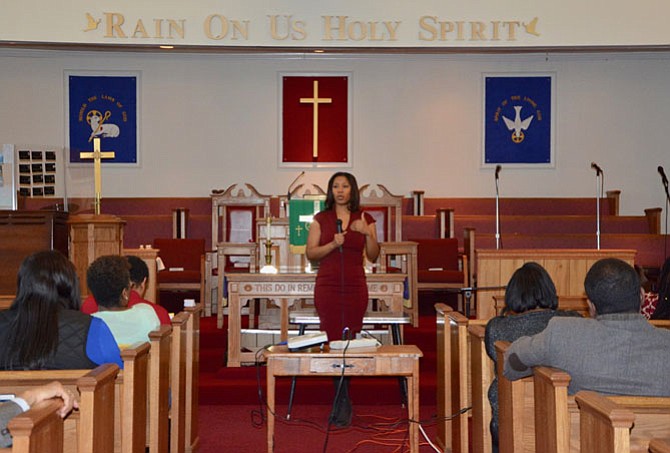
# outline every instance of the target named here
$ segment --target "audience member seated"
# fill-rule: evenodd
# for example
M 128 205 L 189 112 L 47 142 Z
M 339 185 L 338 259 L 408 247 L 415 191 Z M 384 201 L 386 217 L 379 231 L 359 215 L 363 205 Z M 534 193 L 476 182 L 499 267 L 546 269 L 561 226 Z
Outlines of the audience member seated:
M 542 331 L 554 316 L 581 316 L 575 311 L 558 311 L 558 299 L 554 283 L 545 269 L 536 262 L 528 262 L 515 271 L 508 283 L 505 295 L 505 306 L 501 315 L 491 319 L 487 324 L 485 332 L 485 341 L 487 354 L 494 362 L 493 370 L 496 370 L 496 354 L 494 345 L 495 341 L 513 341 L 523 336 L 533 335 Z M 494 377 L 488 391 L 488 396 L 492 411 L 492 417 L 490 425 L 493 452 L 498 452 L 498 392 L 497 377 Z
M 571 378 L 568 390 L 571 395 L 581 390 L 591 390 L 606 394 L 657 396 L 670 396 L 670 382 L 667 378 L 670 374 L 670 331 L 652 326 L 640 313 L 641 291 L 639 278 L 632 266 L 616 258 L 598 260 L 587 273 L 584 284 L 593 318 L 554 317 L 544 331 L 531 337 L 525 336 L 513 342 L 506 354 L 504 374 L 510 381 L 532 375 L 532 367 L 540 365 L 558 368 L 570 374 Z
M 113 255 L 98 257 L 89 267 L 87 271 L 87 284 L 95 299 L 100 310 L 92 315 L 103 320 L 110 328 L 119 347 L 123 349 L 137 342 L 149 341 L 148 333 L 160 327 L 159 318 L 153 308 L 146 304 L 137 304 L 128 309 L 130 293 L 130 283 L 129 264 L 125 257 Z
M 74 265 L 58 251 L 45 251 L 36 253 L 24 259 L 19 269 L 17 281 L 17 295 L 10 308 L 0 312 L 0 369 L 11 370 L 32 369 L 89 369 L 104 363 L 115 363 L 123 368 L 119 349 L 109 328 L 102 320 L 93 318 L 79 311 L 81 302 L 78 279 Z
M 655 309 L 650 314 L 650 319 L 657 320 L 666 320 L 670 319 L 670 257 L 663 264 L 656 288 L 657 288 Z
M 166 309 L 159 305 L 143 299 L 145 293 L 149 275 L 149 270 L 147 265 L 140 257 L 132 256 L 125 256 L 129 264 L 130 284 L 130 293 L 128 303 L 128 309 L 139 303 L 150 305 L 154 310 L 160 321 L 161 325 L 171 325 L 171 319 Z M 89 294 L 82 304 L 81 311 L 87 314 L 92 314 L 98 312 L 98 305 L 93 295 Z
M 72 393 L 64 388 L 61 383 L 54 381 L 49 384 L 32 388 L 23 392 L 6 402 L 0 403 L 0 448 L 6 448 L 12 446 L 12 440 L 7 426 L 10 420 L 21 413 L 29 410 L 33 405 L 46 400 L 54 398 L 61 398 L 63 401 L 63 406 L 59 409 L 58 414 L 63 418 L 74 408 L 78 408 L 78 403 Z

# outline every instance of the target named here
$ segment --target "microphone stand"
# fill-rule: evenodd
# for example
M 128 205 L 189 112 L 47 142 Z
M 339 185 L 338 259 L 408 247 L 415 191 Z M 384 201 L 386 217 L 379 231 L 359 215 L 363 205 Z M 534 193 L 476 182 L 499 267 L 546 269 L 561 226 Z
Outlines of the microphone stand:
M 596 228 L 597 246 L 597 250 L 600 250 L 600 199 L 602 195 L 602 184 L 601 180 L 602 176 L 602 172 L 597 170 L 596 175 L 596 217 L 597 221 Z
M 495 177 L 496 193 L 496 232 L 495 236 L 496 240 L 496 250 L 500 250 L 500 225 L 499 202 L 499 177 L 497 172 Z

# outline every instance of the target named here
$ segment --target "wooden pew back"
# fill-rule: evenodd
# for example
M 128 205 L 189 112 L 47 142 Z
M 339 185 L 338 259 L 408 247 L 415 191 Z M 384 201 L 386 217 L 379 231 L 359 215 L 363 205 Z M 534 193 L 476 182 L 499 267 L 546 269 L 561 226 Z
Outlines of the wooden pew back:
M 112 453 L 114 445 L 114 428 L 113 412 L 109 411 L 110 404 L 113 408 L 115 401 L 115 380 L 119 372 L 118 366 L 111 364 L 104 364 L 92 370 L 4 371 L 0 371 L 0 393 L 18 394 L 32 387 L 46 384 L 55 380 L 60 381 L 68 390 L 80 392 L 80 410 L 72 413 L 65 419 L 64 451 L 77 451 L 81 452 L 92 451 L 104 453 Z
M 50 400 L 39 402 L 28 411 L 15 417 L 9 422 L 8 427 L 12 435 L 13 444 L 11 449 L 0 449 L 0 451 L 7 451 L 13 453 L 42 453 L 48 451 L 52 453 L 62 453 L 64 442 L 64 421 L 57 413 L 63 402 L 59 397 Z
M 585 449 L 580 437 L 580 413 L 575 397 L 568 395 L 568 388 L 570 377 L 567 372 L 547 367 L 535 367 L 533 377 L 511 382 L 501 376 L 504 365 L 504 352 L 509 346 L 509 342 L 496 342 L 496 349 L 498 354 L 499 376 L 499 402 L 500 452 L 534 451 L 548 453 L 579 452 L 581 442 L 581 451 L 596 452 L 601 450 Z M 607 395 L 606 399 L 635 414 L 635 424 L 630 434 L 630 452 L 646 452 L 650 439 L 656 435 L 670 435 L 670 398 L 641 396 Z M 595 423 L 591 418 L 586 423 Z M 604 413 L 601 406 L 600 418 Z M 503 439 L 503 434 L 511 437 Z M 590 440 L 584 440 L 589 445 Z
M 186 355 L 185 360 L 186 364 L 185 385 L 185 449 L 187 453 L 198 451 L 200 443 L 199 436 L 199 420 L 198 416 L 199 398 L 199 360 L 200 338 L 200 320 L 203 310 L 203 304 L 199 303 L 194 307 L 188 307 L 184 309 L 190 315 L 186 325 Z
M 170 363 L 170 386 L 172 398 L 170 410 L 170 453 L 183 453 L 185 450 L 186 439 L 185 430 L 185 424 L 186 404 L 185 400 L 186 388 L 186 350 L 187 324 L 190 314 L 186 311 L 182 311 L 173 317 L 172 322 L 171 356 Z
M 147 436 L 150 453 L 167 453 L 169 446 L 169 391 L 171 338 L 172 326 L 162 326 L 157 330 L 149 333 L 151 346 L 149 356 L 148 401 L 148 413 Z
M 488 391 L 494 377 L 493 362 L 487 355 L 485 343 L 485 325 L 469 324 L 468 333 L 470 352 L 470 358 L 472 433 L 472 453 L 492 453 L 492 441 L 490 431 L 490 424 L 492 412 L 488 397 Z

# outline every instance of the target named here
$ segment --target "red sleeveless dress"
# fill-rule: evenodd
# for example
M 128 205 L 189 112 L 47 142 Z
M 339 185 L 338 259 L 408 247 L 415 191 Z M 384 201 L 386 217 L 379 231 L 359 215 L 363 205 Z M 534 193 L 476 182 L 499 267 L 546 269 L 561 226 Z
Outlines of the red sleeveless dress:
M 350 219 L 341 253 L 337 248 L 320 260 L 313 297 L 320 320 L 320 328 L 327 333 L 329 341 L 342 339 L 343 331 L 348 326 L 353 339 L 355 333 L 360 332 L 364 315 L 368 302 L 368 292 L 363 264 L 363 252 L 365 244 L 365 236 L 360 233 L 351 231 L 349 227 L 354 221 L 361 218 L 362 212 L 358 211 L 350 213 Z M 320 246 L 332 242 L 337 230 L 337 217 L 334 210 L 319 212 L 314 219 L 319 222 L 321 231 Z M 369 214 L 365 214 L 367 223 L 372 225 L 375 221 Z

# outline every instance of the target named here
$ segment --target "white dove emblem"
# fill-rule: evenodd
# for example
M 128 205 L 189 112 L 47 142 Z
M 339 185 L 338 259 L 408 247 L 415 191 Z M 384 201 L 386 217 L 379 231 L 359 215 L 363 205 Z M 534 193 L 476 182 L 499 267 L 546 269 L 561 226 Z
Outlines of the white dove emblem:
M 516 113 L 515 118 L 513 121 L 503 115 L 503 119 L 508 129 L 512 131 L 511 139 L 515 143 L 520 143 L 525 139 L 525 135 L 522 131 L 528 129 L 533 119 L 534 115 L 528 117 L 522 121 L 520 111 L 521 113 L 522 106 L 514 106 Z

